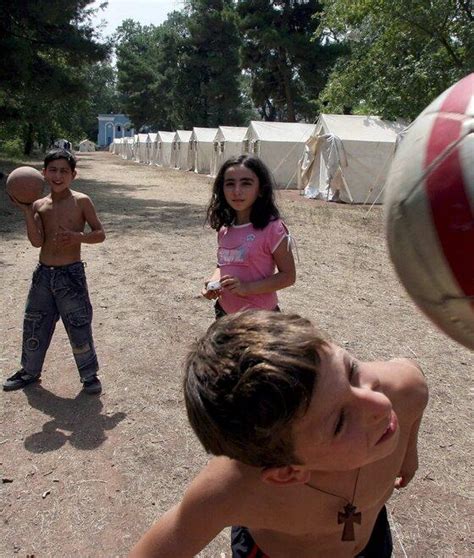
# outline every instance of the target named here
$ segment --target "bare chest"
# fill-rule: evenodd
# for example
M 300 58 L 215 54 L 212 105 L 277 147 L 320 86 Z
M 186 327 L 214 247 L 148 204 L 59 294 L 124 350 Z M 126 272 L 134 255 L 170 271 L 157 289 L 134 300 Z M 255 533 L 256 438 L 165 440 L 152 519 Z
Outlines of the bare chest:
M 376 464 L 367 466 L 361 469 L 357 482 L 355 475 L 348 475 L 336 485 L 321 485 L 321 490 L 305 485 L 283 488 L 279 497 L 272 502 L 272 526 L 268 529 L 251 529 L 256 541 L 272 557 L 296 555 L 301 557 L 336 556 L 353 556 L 364 548 L 369 540 L 379 512 L 392 493 L 395 479 L 401 464 L 400 453 L 395 454 Z
M 62 229 L 80 232 L 84 231 L 85 221 L 84 216 L 81 208 L 75 198 L 71 198 L 57 202 L 48 202 L 41 207 L 38 212 L 41 218 L 47 238 L 50 237 Z

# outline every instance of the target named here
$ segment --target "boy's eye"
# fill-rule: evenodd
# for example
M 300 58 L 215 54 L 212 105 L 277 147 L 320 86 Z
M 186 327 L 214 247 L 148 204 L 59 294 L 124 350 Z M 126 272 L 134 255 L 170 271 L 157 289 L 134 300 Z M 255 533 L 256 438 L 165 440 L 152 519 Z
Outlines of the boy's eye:
M 356 375 L 358 368 L 358 366 L 356 362 L 355 361 L 351 361 L 349 369 L 348 378 L 349 382 L 351 383 L 353 380 L 355 375 Z
M 344 425 L 345 419 L 345 415 L 344 411 L 341 411 L 340 415 L 335 428 L 334 433 L 336 435 L 338 435 L 341 431 Z

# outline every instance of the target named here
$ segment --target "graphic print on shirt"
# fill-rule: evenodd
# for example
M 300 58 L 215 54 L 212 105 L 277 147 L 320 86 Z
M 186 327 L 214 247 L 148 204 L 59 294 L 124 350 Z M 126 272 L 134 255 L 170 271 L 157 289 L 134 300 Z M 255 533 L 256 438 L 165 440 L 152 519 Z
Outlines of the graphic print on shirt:
M 247 266 L 249 258 L 249 250 L 252 248 L 246 244 L 243 244 L 239 246 L 234 248 L 225 247 L 223 246 L 218 248 L 218 266 L 231 265 L 242 265 Z M 247 243 L 255 241 L 256 235 L 251 233 L 247 235 L 246 240 Z

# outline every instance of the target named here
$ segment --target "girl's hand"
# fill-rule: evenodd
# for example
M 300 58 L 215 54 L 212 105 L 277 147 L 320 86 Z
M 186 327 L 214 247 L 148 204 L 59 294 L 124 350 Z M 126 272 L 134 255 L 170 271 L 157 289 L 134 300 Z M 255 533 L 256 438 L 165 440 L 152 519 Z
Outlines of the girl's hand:
M 231 276 L 223 276 L 220 281 L 223 288 L 227 289 L 234 294 L 241 296 L 248 294 L 247 289 L 246 283 L 242 283 L 237 277 Z
M 205 282 L 205 287 L 202 289 L 201 294 L 203 297 L 209 300 L 214 300 L 218 298 L 219 298 L 222 289 L 216 290 L 207 290 L 207 286 L 210 281 L 210 280 Z

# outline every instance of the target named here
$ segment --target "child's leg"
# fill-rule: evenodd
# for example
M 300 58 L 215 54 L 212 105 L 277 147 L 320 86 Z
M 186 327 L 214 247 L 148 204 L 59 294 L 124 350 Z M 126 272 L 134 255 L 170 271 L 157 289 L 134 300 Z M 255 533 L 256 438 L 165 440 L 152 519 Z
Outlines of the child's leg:
M 92 308 L 89 297 L 83 263 L 79 262 L 67 267 L 62 274 L 57 276 L 54 288 L 57 306 L 69 337 L 75 361 L 82 381 L 87 380 L 95 376 L 99 368 L 92 335 Z
M 23 330 L 23 338 L 21 364 L 23 369 L 29 374 L 33 376 L 37 376 L 41 374 L 45 356 L 51 341 L 59 315 L 49 283 L 48 269 L 39 264 L 34 272 L 25 310 Z

